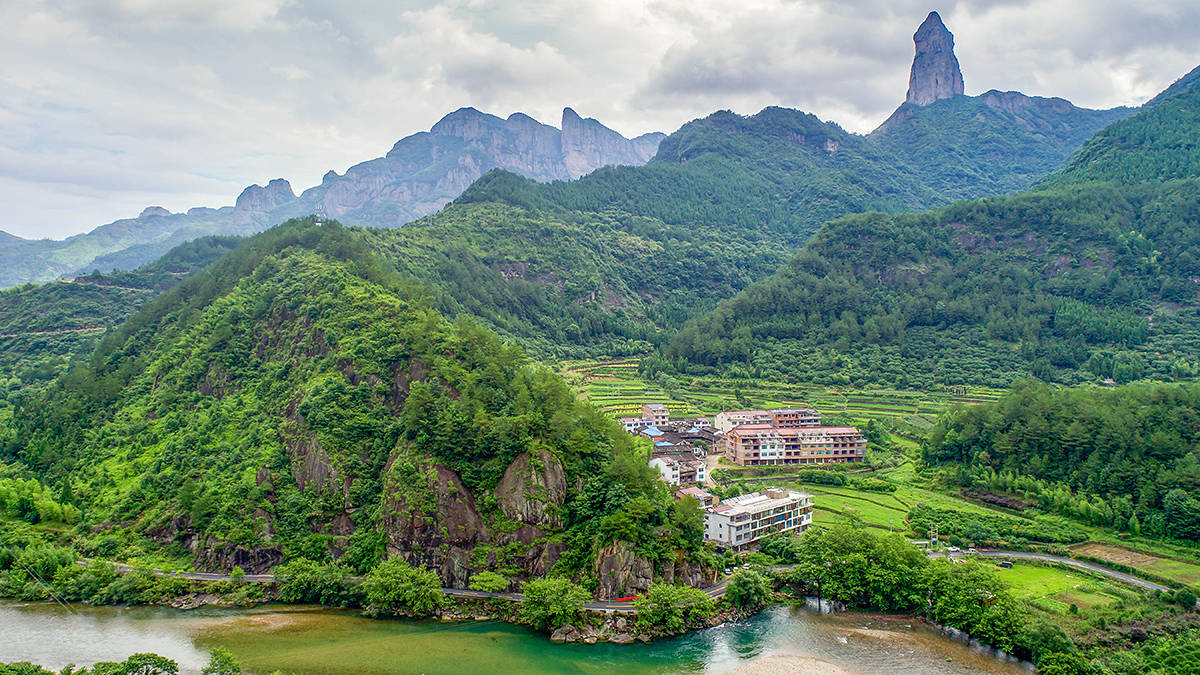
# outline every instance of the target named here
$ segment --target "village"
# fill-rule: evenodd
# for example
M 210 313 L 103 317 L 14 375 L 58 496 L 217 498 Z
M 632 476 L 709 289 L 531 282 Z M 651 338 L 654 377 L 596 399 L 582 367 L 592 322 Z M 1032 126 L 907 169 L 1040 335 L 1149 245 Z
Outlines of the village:
M 808 408 L 722 411 L 711 420 L 703 417 L 672 419 L 668 408 L 662 403 L 645 403 L 641 409 L 641 417 L 622 417 L 619 421 L 628 433 L 648 439 L 652 443 L 648 464 L 659 471 L 661 479 L 674 488 L 676 500 L 692 497 L 700 501 L 705 517 L 705 538 L 721 549 L 743 550 L 754 547 L 762 538 L 772 534 L 804 531 L 812 523 L 813 495 L 779 487 L 767 487 L 755 492 L 722 499 L 703 488 L 713 486 L 710 474 L 722 457 L 738 466 L 790 466 L 865 461 L 866 438 L 854 426 L 822 427 L 819 411 Z

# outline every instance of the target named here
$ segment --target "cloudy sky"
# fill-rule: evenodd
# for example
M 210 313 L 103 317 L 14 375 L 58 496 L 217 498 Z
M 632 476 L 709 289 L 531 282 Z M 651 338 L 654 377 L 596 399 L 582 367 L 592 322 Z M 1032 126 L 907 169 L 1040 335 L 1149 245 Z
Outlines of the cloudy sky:
M 995 88 L 1066 98 L 1087 108 L 1139 104 L 1200 63 L 1200 4 L 1192 0 L 997 0 L 926 2 L 902 0 L 455 0 L 446 2 L 299 0 L 3 0 L 0 23 L 9 27 L 0 48 L 0 144 L 0 229 L 22 236 L 61 238 L 159 204 L 173 210 L 231 204 L 243 186 L 285 176 L 298 191 L 317 183 L 324 172 L 384 154 L 399 137 L 428 128 L 447 112 L 468 105 L 503 116 L 518 110 L 557 126 L 564 105 L 630 136 L 653 130 L 672 131 L 688 120 L 722 108 L 748 114 L 772 104 L 801 108 L 860 132 L 872 130 L 904 97 L 913 48 L 910 36 L 931 8 L 939 10 L 954 36 L 969 95 Z

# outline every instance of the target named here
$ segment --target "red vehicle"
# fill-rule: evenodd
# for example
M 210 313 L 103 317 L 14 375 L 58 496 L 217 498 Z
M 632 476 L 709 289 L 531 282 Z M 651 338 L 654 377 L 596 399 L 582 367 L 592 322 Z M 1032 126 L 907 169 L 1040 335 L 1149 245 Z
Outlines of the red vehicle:
M 617 602 L 623 602 L 632 601 L 637 599 L 642 596 L 636 595 L 632 596 L 622 597 L 616 599 Z

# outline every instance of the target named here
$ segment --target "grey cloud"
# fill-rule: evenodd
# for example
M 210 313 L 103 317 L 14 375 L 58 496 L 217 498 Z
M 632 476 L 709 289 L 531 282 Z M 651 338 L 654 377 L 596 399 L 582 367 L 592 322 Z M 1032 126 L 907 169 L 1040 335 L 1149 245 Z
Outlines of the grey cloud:
M 0 228 L 27 236 L 65 236 L 159 203 L 173 210 L 230 203 L 242 186 L 284 176 L 299 190 L 319 182 L 321 174 L 384 153 L 396 139 L 432 125 L 441 115 L 467 104 L 504 116 L 519 110 L 553 124 L 565 104 L 630 136 L 653 130 L 671 131 L 690 119 L 727 107 L 747 114 L 771 104 L 799 107 L 858 131 L 870 130 L 903 99 L 912 52 L 911 35 L 931 6 L 915 0 L 574 0 L 556 3 L 526 3 L 513 0 L 368 0 L 353 3 L 317 0 L 10 0 L 0 4 L 0 23 L 17 27 L 0 46 L 0 195 L 9 207 Z M 1200 24 L 1200 6 L 1185 0 L 1147 2 L 1022 0 L 954 0 L 937 5 L 956 39 L 969 94 L 993 87 L 1066 97 L 1095 108 L 1145 99 L 1200 61 L 1193 28 Z

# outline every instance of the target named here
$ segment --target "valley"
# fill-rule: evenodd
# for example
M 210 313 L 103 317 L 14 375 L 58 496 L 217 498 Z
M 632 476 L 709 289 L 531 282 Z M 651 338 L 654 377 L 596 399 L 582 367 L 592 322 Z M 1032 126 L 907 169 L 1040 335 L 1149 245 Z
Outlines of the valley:
M 65 669 L 62 644 L 40 645 L 38 634 L 114 635 L 120 649 L 75 648 L 94 673 L 451 671 L 496 665 L 502 671 L 757 672 L 762 669 L 1142 675 L 1200 672 L 1200 68 L 1140 106 L 1091 111 L 1062 100 L 994 90 L 968 96 L 949 30 L 934 11 L 917 28 L 907 98 L 875 131 L 858 135 L 803 111 L 771 105 L 750 116 L 719 109 L 672 132 L 628 138 L 567 108 L 557 129 L 518 112 L 504 119 L 467 107 L 298 196 L 283 178 L 245 188 L 234 207 L 173 213 L 159 207 L 62 242 L 0 237 L 0 441 L 0 618 L 22 638 L 0 648 L 0 658 Z M 0 675 L 47 672 L 0 663 Z

